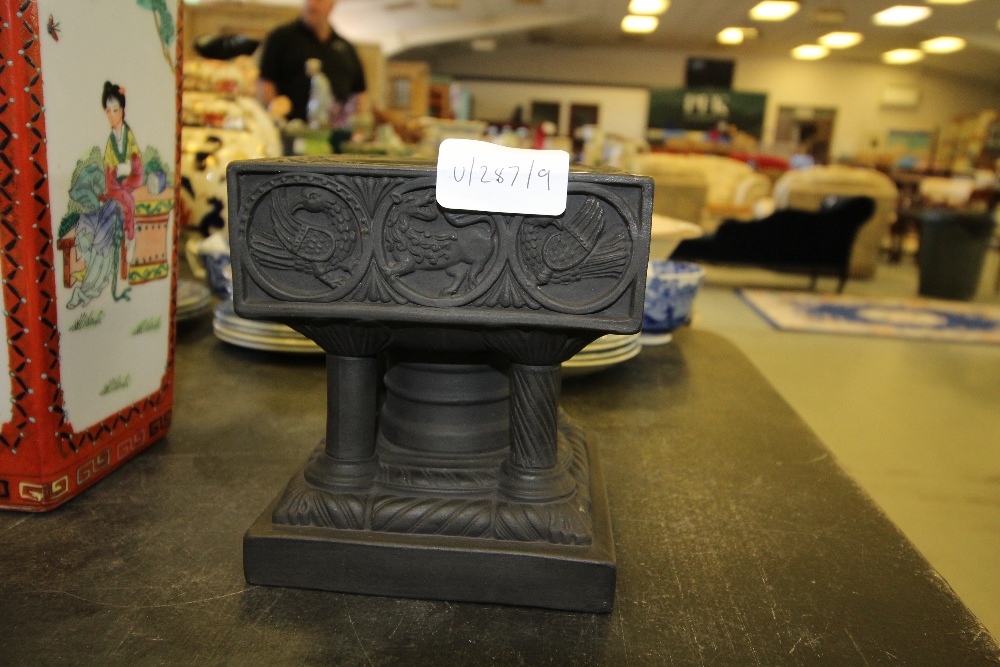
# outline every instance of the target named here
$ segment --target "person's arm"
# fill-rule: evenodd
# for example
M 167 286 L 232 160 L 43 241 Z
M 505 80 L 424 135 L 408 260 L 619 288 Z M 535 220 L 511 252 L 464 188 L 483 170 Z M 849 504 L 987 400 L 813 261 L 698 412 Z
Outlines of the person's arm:
M 273 82 L 263 78 L 259 78 L 257 81 L 256 91 L 258 100 L 266 109 L 277 94 L 277 87 Z
M 266 109 L 279 93 L 277 83 L 279 76 L 278 60 L 281 47 L 278 36 L 276 31 L 272 31 L 266 38 L 262 47 L 259 63 L 259 75 L 256 86 L 256 94 L 258 100 Z
M 371 113 L 370 99 L 368 94 L 365 90 L 351 95 L 346 106 L 352 109 L 354 113 Z
M 256 82 L 256 96 L 258 100 L 267 111 L 270 116 L 278 123 L 283 123 L 285 119 L 291 111 L 292 106 L 288 96 L 280 95 L 276 83 L 270 79 L 265 77 L 263 72 Z

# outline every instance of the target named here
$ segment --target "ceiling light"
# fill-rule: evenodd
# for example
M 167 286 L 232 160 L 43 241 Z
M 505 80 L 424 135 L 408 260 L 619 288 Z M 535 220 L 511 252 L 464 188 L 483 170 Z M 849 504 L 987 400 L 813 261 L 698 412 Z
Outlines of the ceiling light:
M 621 26 L 622 30 L 628 33 L 651 33 L 658 27 L 658 20 L 655 16 L 637 15 L 627 15 L 622 19 Z
M 752 8 L 749 13 L 750 17 L 755 20 L 764 21 L 781 21 L 787 19 L 799 10 L 799 2 L 791 0 L 764 0 Z
M 717 41 L 722 44 L 728 44 L 730 45 L 743 43 L 744 41 L 756 39 L 760 33 L 756 28 L 750 27 L 728 27 L 717 33 Z
M 944 36 L 923 41 L 919 44 L 924 52 L 938 54 L 951 53 L 959 51 L 965 48 L 966 42 L 963 38 Z
M 884 52 L 881 57 L 882 61 L 887 64 L 908 64 L 920 61 L 924 58 L 924 53 L 917 49 L 904 49 L 902 48 Z
M 856 32 L 832 32 L 822 36 L 818 40 L 820 44 L 829 48 L 842 49 L 848 48 L 856 45 L 863 40 L 863 34 Z
M 630 14 L 640 14 L 647 15 L 664 13 L 669 7 L 669 0 L 631 0 L 629 7 Z
M 744 40 L 744 33 L 742 29 L 737 27 L 728 27 L 717 33 L 717 41 L 721 44 L 727 44 L 732 45 L 741 44 Z
M 813 44 L 807 44 L 796 47 L 790 51 L 793 58 L 801 60 L 817 60 L 826 57 L 829 53 L 829 49 L 824 46 Z
M 876 25 L 889 26 L 904 26 L 912 24 L 925 19 L 931 14 L 931 8 L 924 6 L 918 6 L 896 5 L 873 15 L 873 21 Z

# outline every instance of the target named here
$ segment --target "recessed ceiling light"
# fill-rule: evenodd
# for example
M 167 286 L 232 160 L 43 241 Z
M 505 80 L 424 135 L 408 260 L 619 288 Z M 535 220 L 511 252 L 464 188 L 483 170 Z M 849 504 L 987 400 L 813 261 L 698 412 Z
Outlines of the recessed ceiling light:
M 882 61 L 887 64 L 908 64 L 920 61 L 924 58 L 924 54 L 921 50 L 915 49 L 901 49 L 903 48 L 884 52 L 881 57 Z
M 762 21 L 781 21 L 786 19 L 795 14 L 799 9 L 799 2 L 791 0 L 764 0 L 752 8 L 749 13 L 750 17 L 755 20 Z
M 744 33 L 742 29 L 737 27 L 728 27 L 717 33 L 717 41 L 722 44 L 727 44 L 731 45 L 740 44 L 744 41 Z
M 813 44 L 805 44 L 792 49 L 791 54 L 793 58 L 801 60 L 817 60 L 826 57 L 829 53 L 829 49 L 824 46 Z
M 658 20 L 655 16 L 641 15 L 627 15 L 622 19 L 621 26 L 622 30 L 628 33 L 651 33 L 658 27 Z
M 876 25 L 891 26 L 904 26 L 912 24 L 925 19 L 931 15 L 931 8 L 924 6 L 918 6 L 896 5 L 873 15 L 873 21 Z
M 956 37 L 944 36 L 923 41 L 920 44 L 922 50 L 928 53 L 942 54 L 945 53 L 952 53 L 964 49 L 966 45 L 966 40 Z
M 630 14 L 663 14 L 669 7 L 669 0 L 630 0 L 629 9 Z
M 821 45 L 831 48 L 840 49 L 848 48 L 856 45 L 863 40 L 863 34 L 856 32 L 832 32 L 822 36 L 818 40 Z

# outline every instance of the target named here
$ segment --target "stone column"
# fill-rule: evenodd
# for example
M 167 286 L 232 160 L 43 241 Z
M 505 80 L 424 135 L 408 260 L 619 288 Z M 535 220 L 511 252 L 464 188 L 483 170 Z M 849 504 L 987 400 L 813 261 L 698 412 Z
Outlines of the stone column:
M 357 322 L 350 324 L 306 325 L 294 323 L 293 328 L 316 342 L 327 352 L 327 420 L 324 452 L 311 461 L 304 472 L 306 481 L 314 486 L 337 491 L 363 490 L 370 487 L 377 469 L 375 446 L 377 418 L 377 391 L 379 376 L 378 352 L 389 343 L 392 334 L 385 326 L 371 323 Z

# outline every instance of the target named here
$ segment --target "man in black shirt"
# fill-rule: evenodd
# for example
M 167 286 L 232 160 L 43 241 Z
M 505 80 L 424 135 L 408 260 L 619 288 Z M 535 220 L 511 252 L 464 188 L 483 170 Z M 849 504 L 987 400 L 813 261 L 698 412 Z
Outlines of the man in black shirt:
M 336 0 L 304 0 L 302 11 L 296 21 L 280 26 L 269 34 L 263 46 L 260 64 L 260 78 L 258 82 L 258 98 L 267 107 L 276 96 L 285 95 L 291 102 L 291 110 L 287 117 L 305 120 L 310 91 L 310 77 L 306 70 L 305 62 L 313 57 L 322 61 L 322 70 L 330 82 L 333 94 L 338 104 L 359 103 L 366 90 L 366 84 L 361 62 L 354 47 L 335 32 L 328 19 Z

